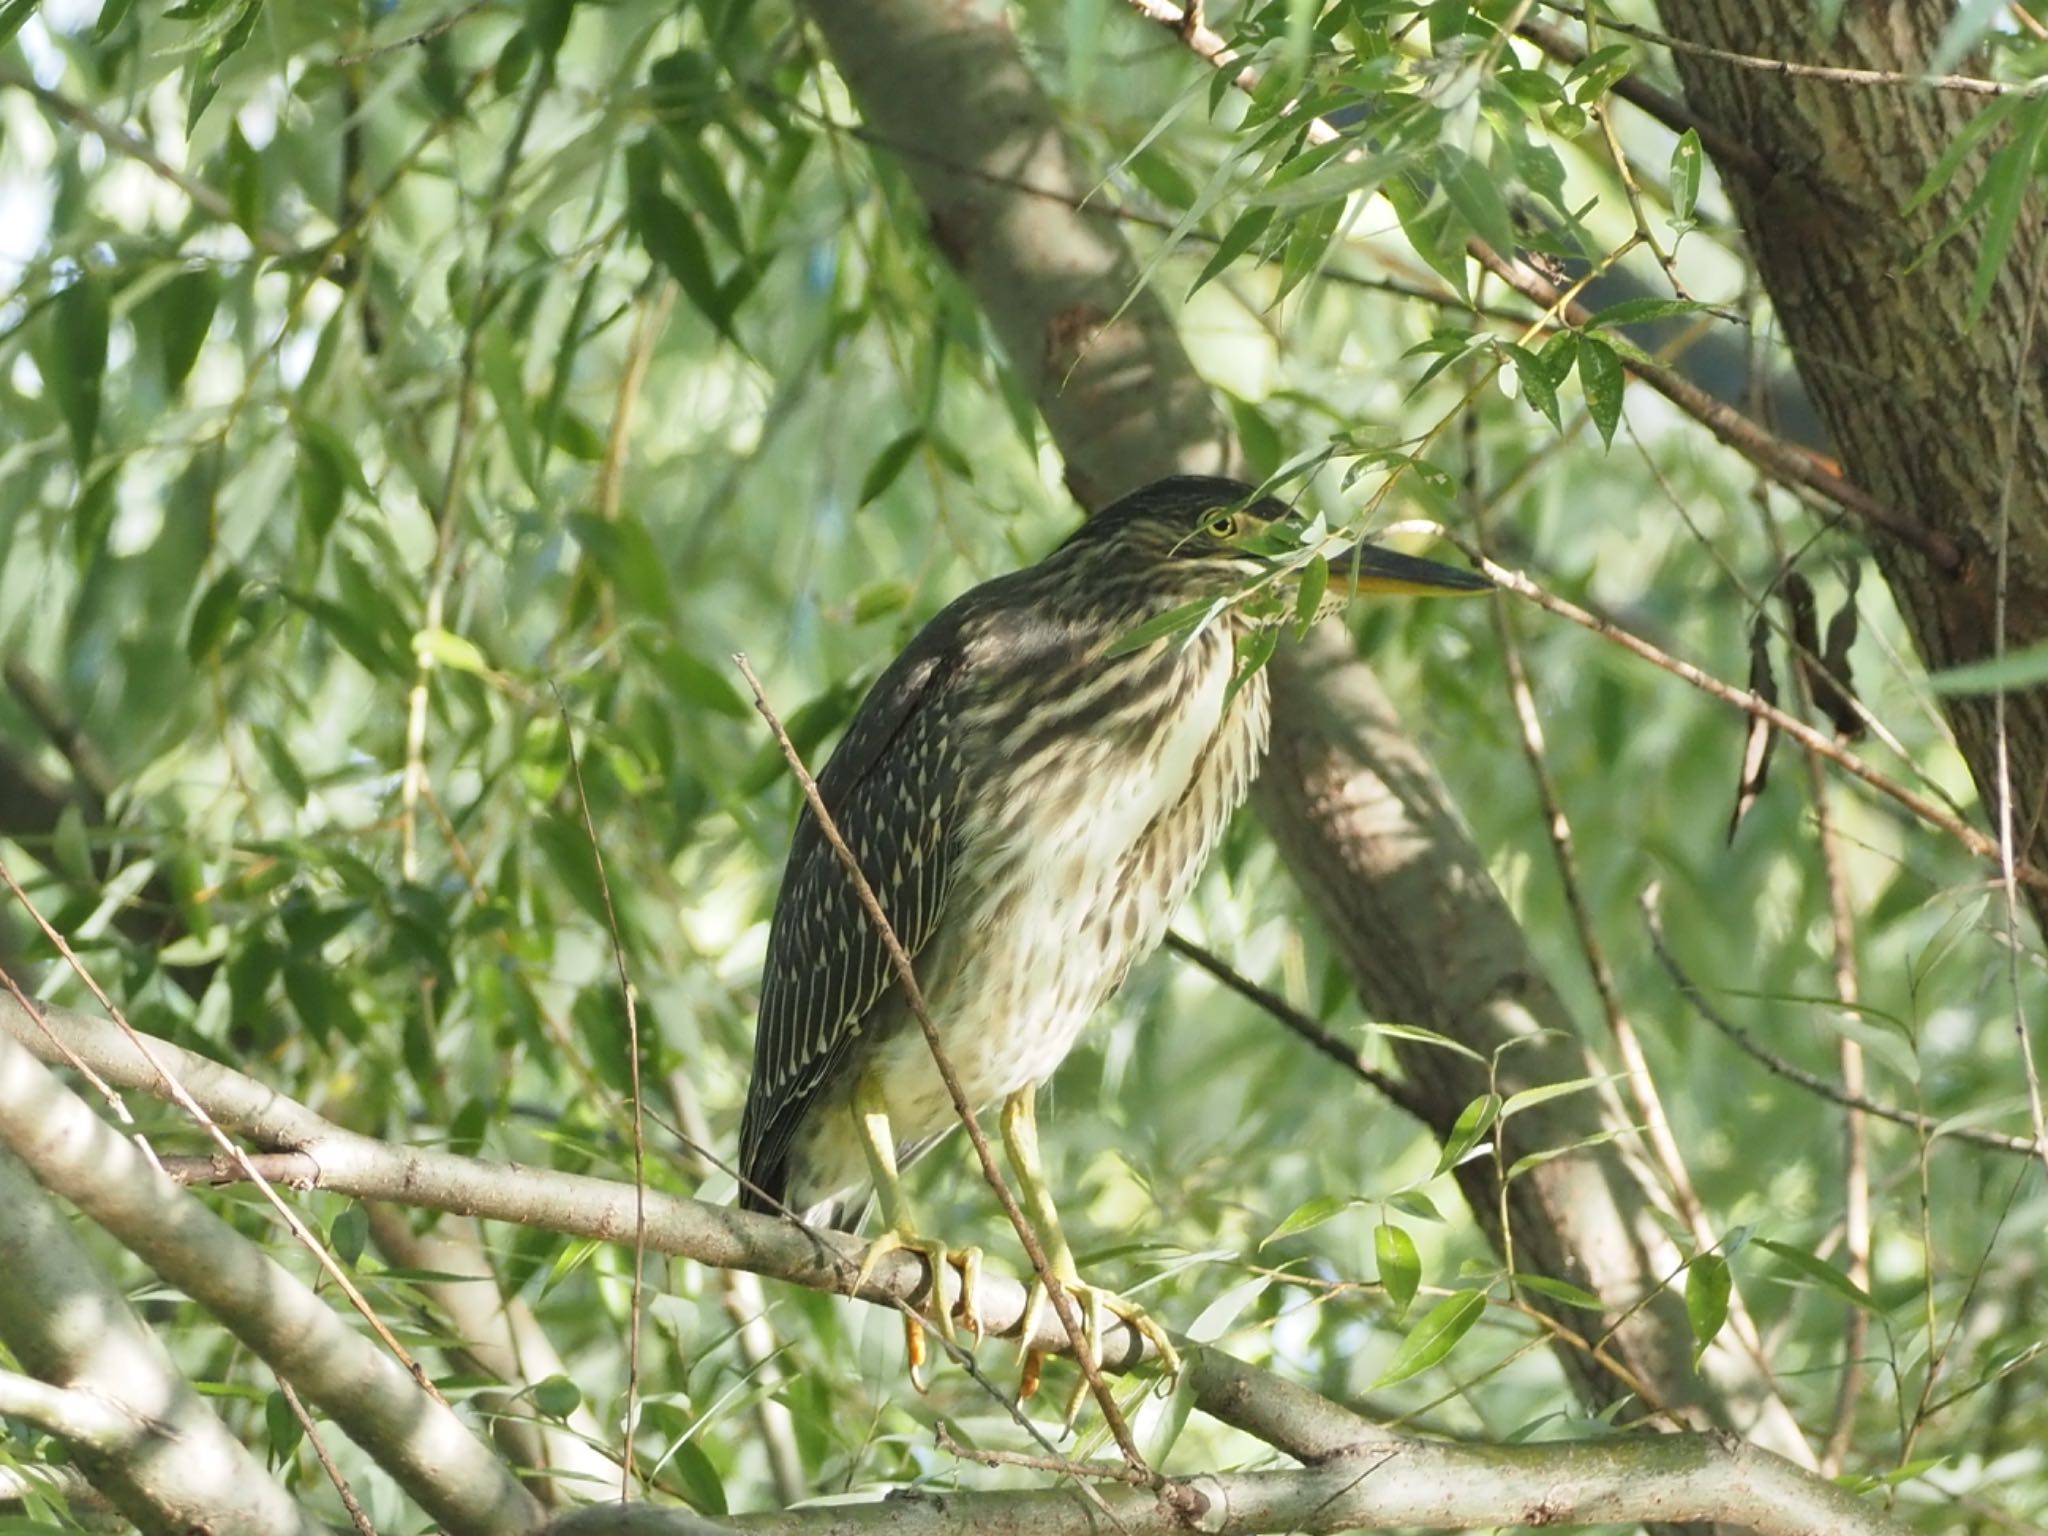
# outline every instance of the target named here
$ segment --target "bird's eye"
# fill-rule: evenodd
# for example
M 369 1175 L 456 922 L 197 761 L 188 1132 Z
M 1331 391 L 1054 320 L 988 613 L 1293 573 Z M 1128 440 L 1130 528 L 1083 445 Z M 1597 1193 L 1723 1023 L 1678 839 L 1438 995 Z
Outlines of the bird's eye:
M 1210 519 L 1207 525 L 1207 532 L 1213 537 L 1219 539 L 1227 539 L 1236 531 L 1237 520 L 1234 515 L 1226 512 L 1217 514 Z

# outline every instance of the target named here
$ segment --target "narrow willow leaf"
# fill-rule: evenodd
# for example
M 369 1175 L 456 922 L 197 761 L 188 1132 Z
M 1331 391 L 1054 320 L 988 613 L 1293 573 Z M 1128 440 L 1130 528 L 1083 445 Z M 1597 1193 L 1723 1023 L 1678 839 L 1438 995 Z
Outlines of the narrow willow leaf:
M 1755 1238 L 1756 1245 L 1771 1253 L 1805 1276 L 1816 1281 L 1855 1305 L 1876 1314 L 1882 1310 L 1874 1298 L 1839 1269 L 1805 1250 L 1771 1239 Z
M 1625 376 L 1619 357 L 1610 345 L 1590 336 L 1582 335 L 1578 338 L 1577 361 L 1581 382 L 1589 413 L 1604 442 L 1610 446 L 1620 417 Z
M 2022 114 L 2015 141 L 1993 158 L 1985 181 L 1989 189 L 1985 225 L 1966 315 L 1966 325 L 1973 324 L 1983 311 L 2002 266 L 2027 193 L 2034 182 L 2034 166 L 2044 133 L 2048 133 L 2048 96 L 2029 101 Z
M 1950 21 L 1927 67 L 1928 73 L 1937 75 L 1951 72 L 1989 33 L 2006 7 L 2008 0 L 1964 0 Z
M 1598 1296 L 1584 1289 L 1566 1282 L 1545 1276 L 1516 1274 L 1513 1279 L 1516 1286 L 1569 1306 L 1597 1313 L 1604 1313 L 1607 1309 Z
M 1286 1238 L 1317 1227 L 1333 1219 L 1354 1203 L 1343 1197 L 1326 1195 L 1313 1198 L 1297 1207 L 1259 1243 L 1261 1248 Z
M 1415 1244 L 1403 1228 L 1383 1222 L 1375 1231 L 1375 1256 L 1380 1282 L 1393 1306 L 1396 1319 L 1404 1316 L 1419 1287 L 1421 1275 L 1420 1259 Z
M 1694 1359 L 1696 1364 L 1726 1322 L 1732 1286 L 1728 1263 L 1718 1253 L 1705 1253 L 1697 1256 L 1688 1267 L 1685 1294 L 1686 1310 L 1695 1340 Z
M 1143 622 L 1120 636 L 1110 647 L 1106 655 L 1111 659 L 1135 652 L 1166 636 L 1194 632 L 1227 604 L 1227 599 L 1200 599 L 1180 605 Z
M 1616 1080 L 1618 1074 L 1603 1074 L 1596 1076 L 1588 1076 L 1556 1083 L 1539 1085 L 1513 1094 L 1506 1099 L 1501 1110 L 1501 1118 L 1505 1119 L 1524 1109 L 1528 1109 L 1557 1098 L 1587 1090 Z
M 1441 1362 L 1471 1328 L 1485 1309 L 1485 1294 L 1477 1290 L 1463 1290 L 1443 1299 L 1426 1313 L 1405 1338 L 1387 1368 L 1373 1384 L 1374 1390 L 1405 1380 Z
M 1483 1062 L 1484 1058 L 1468 1047 L 1438 1032 L 1419 1026 L 1390 1023 L 1375 1023 L 1368 1026 L 1370 1032 L 1444 1048 L 1476 1062 Z
M 50 321 L 50 344 L 41 350 L 37 362 L 67 424 L 77 464 L 82 469 L 90 462 L 100 421 L 102 380 L 107 360 L 109 318 L 107 293 L 103 281 L 90 273 L 81 276 L 54 299 Z
M 1446 196 L 1475 233 L 1498 253 L 1511 254 L 1516 244 L 1513 226 L 1504 202 L 1490 172 L 1470 155 L 1452 146 L 1444 146 L 1440 152 L 1440 177 Z
M 1686 128 L 1674 147 L 1670 163 L 1669 184 L 1674 221 L 1685 223 L 1693 218 L 1701 183 L 1704 157 L 1701 142 L 1695 129 Z
M 1933 691 L 1945 695 L 1986 693 L 2032 687 L 2048 681 L 2048 642 L 2039 643 L 2009 652 L 2001 657 L 1976 662 L 1935 673 L 1927 680 Z
M 885 493 L 898 477 L 924 438 L 922 427 L 914 427 L 898 436 L 883 447 L 870 464 L 862 479 L 856 503 L 857 507 L 865 507 Z
M 1435 1168 L 1437 1175 L 1447 1171 L 1461 1161 L 1492 1127 L 1499 1115 L 1503 1100 L 1497 1095 L 1489 1092 L 1471 1101 L 1460 1114 L 1444 1144 Z

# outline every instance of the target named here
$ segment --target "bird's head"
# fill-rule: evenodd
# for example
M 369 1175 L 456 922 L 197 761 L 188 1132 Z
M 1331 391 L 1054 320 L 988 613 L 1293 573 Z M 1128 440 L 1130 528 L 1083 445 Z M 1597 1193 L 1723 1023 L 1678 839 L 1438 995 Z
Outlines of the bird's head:
M 1152 609 L 1242 601 L 1239 617 L 1251 625 L 1286 622 L 1305 600 L 1320 617 L 1354 595 L 1375 593 L 1457 595 L 1489 590 L 1493 584 L 1485 576 L 1369 543 L 1344 544 L 1329 537 L 1321 522 L 1241 482 L 1220 477 L 1178 476 L 1144 486 L 1096 514 L 1063 545 L 1058 555 L 1083 567 L 1101 584 L 1146 594 Z

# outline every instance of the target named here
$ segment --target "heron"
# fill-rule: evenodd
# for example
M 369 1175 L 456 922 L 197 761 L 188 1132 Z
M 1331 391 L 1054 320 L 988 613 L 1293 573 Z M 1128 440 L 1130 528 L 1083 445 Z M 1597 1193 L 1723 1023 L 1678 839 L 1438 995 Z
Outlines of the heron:
M 909 956 L 945 1055 L 974 1111 L 999 1103 L 1003 1147 L 1054 1277 L 1080 1304 L 1093 1342 L 1107 1313 L 1124 1319 L 1175 1369 L 1171 1338 L 1142 1308 L 1081 1278 L 1042 1168 L 1035 1097 L 1136 963 L 1157 947 L 1254 779 L 1269 736 L 1269 689 L 1262 661 L 1279 626 L 1330 610 L 1352 593 L 1466 594 L 1492 587 L 1485 576 L 1366 543 L 1331 553 L 1318 521 L 1236 479 L 1180 475 L 1145 486 L 1097 513 L 1038 563 L 977 585 L 938 612 L 878 677 L 816 781 L 823 802 Z M 771 921 L 740 1151 L 741 1204 L 851 1231 L 877 1202 L 883 1227 L 862 1264 L 863 1281 L 883 1254 L 908 1249 L 929 1265 L 935 1327 L 953 1336 L 944 1279 L 954 1268 L 968 1319 L 979 1249 L 950 1247 L 920 1230 L 903 1191 L 900 1172 L 953 1128 L 959 1118 L 876 927 L 812 813 L 801 812 Z M 1032 1282 L 1022 1336 L 1028 1341 L 1045 1288 Z M 912 1328 L 913 1381 L 921 1351 Z

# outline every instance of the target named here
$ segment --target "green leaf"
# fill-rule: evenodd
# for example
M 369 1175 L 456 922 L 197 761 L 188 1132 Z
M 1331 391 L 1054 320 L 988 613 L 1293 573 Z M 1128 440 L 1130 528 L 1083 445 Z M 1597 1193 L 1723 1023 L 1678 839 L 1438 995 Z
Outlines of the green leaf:
M 684 702 L 735 719 L 745 719 L 753 712 L 727 675 L 680 645 L 665 645 L 660 656 L 664 673 L 672 694 Z
M 1987 214 L 1965 322 L 1972 325 L 1983 311 L 2003 263 L 2027 193 L 2034 182 L 2034 165 L 2044 134 L 2048 132 L 2048 96 L 2031 99 L 2023 110 L 2016 139 L 1994 157 L 1986 174 Z
M 537 49 L 542 56 L 551 59 L 559 50 L 565 39 L 575 5 L 575 0 L 527 0 L 525 7 L 525 30 L 530 34 Z
M 1191 295 L 1242 257 L 1267 229 L 1276 215 L 1271 205 L 1250 208 L 1236 219 L 1219 242 L 1189 291 Z
M 1589 413 L 1605 444 L 1610 445 L 1620 418 L 1625 375 L 1620 359 L 1611 346 L 1591 336 L 1579 335 L 1577 347 L 1577 365 Z
M 728 341 L 738 342 L 731 328 L 731 308 L 715 277 L 705 245 L 686 211 L 662 190 L 660 150 L 651 140 L 643 138 L 627 150 L 628 222 L 650 256 L 673 276 L 685 297 Z
M 208 267 L 181 272 L 164 284 L 149 300 L 149 308 L 158 321 L 158 365 L 166 397 L 176 397 L 187 379 L 209 331 L 222 289 L 218 275 Z
M 1199 599 L 1179 605 L 1140 623 L 1113 642 L 1106 655 L 1112 659 L 1141 650 L 1164 637 L 1195 631 L 1227 604 L 1227 599 Z
M 1698 301 L 1644 296 L 1614 304 L 1596 314 L 1587 324 L 1587 329 L 1621 326 L 1696 313 L 1709 307 Z
M 1613 44 L 1601 48 L 1586 56 L 1569 73 L 1566 80 L 1573 85 L 1572 96 L 1574 101 L 1582 106 L 1595 102 L 1631 71 L 1632 51 L 1628 44 Z
M 1379 1279 L 1393 1305 L 1396 1320 L 1404 1316 L 1419 1287 L 1421 1275 L 1419 1254 L 1413 1241 L 1403 1228 L 1384 1222 L 1375 1231 L 1374 1247 Z
M 1492 174 L 1468 153 L 1447 144 L 1439 150 L 1439 174 L 1446 196 L 1471 229 L 1498 253 L 1507 256 L 1513 253 L 1516 243 L 1513 225 Z
M 1356 1202 L 1344 1197 L 1326 1195 L 1310 1199 L 1296 1208 L 1262 1240 L 1259 1246 L 1263 1248 L 1283 1239 L 1317 1227 L 1335 1218 Z
M 1604 1313 L 1607 1309 L 1598 1296 L 1578 1286 L 1546 1276 L 1516 1274 L 1513 1279 L 1516 1286 L 1569 1306 L 1597 1313 Z
M 48 341 L 36 359 L 69 430 L 76 462 L 82 473 L 92 456 L 101 413 L 101 387 L 107 359 L 109 308 L 104 280 L 89 272 L 78 277 L 53 301 Z
M 1964 0 L 1944 31 L 1941 41 L 1927 64 L 1927 73 L 1936 75 L 1949 73 L 1974 49 L 1991 30 L 2006 7 L 2007 0 Z
M 1956 171 L 1974 152 L 1983 139 L 2023 105 L 2026 99 L 2015 94 L 1997 98 L 1967 121 L 1946 144 L 1938 158 L 1905 206 L 1904 212 L 1910 215 L 1950 184 Z
M 1872 1296 L 1857 1285 L 1842 1271 L 1804 1250 L 1781 1242 L 1756 1237 L 1755 1244 L 1776 1256 L 1789 1266 L 1855 1305 L 1876 1314 L 1882 1310 Z
M 1506 370 L 1503 376 L 1504 385 L 1511 381 L 1513 389 L 1536 411 L 1548 420 L 1556 430 L 1562 430 L 1561 410 L 1556 389 L 1543 362 L 1537 356 L 1518 344 L 1504 343 L 1502 349 L 1507 355 Z
M 1502 1108 L 1502 1099 L 1496 1094 L 1489 1092 L 1471 1101 L 1460 1114 L 1442 1148 L 1434 1171 L 1437 1175 L 1446 1172 L 1460 1162 L 1494 1125 Z
M 2048 681 L 2048 640 L 1997 657 L 1943 670 L 1929 676 L 1928 683 L 1934 692 L 1945 695 L 1978 694 L 2029 688 Z
M 1485 1058 L 1460 1042 L 1438 1032 L 1419 1026 L 1390 1023 L 1372 1023 L 1367 1026 L 1371 1032 L 1392 1037 L 1443 1048 L 1474 1061 L 1483 1063 Z
M 856 503 L 857 508 L 863 508 L 884 494 L 898 477 L 924 438 L 923 427 L 914 427 L 898 436 L 885 445 L 870 464 L 862 478 Z
M 1485 1294 L 1479 1290 L 1462 1290 L 1440 1301 L 1426 1313 L 1405 1338 L 1387 1368 L 1372 1385 L 1374 1391 L 1419 1374 L 1444 1360 L 1485 1310 Z
M 239 610 L 239 602 L 247 580 L 238 568 L 231 566 L 206 589 L 195 605 L 187 632 L 185 651 L 188 659 L 197 664 L 217 651 L 230 631 Z
M 281 1465 L 290 1459 L 302 1440 L 304 1433 L 303 1424 L 282 1392 L 271 1392 L 265 1396 L 264 1411 L 266 1451 L 273 1465 Z
M 857 624 L 864 624 L 908 609 L 914 597 L 914 590 L 908 582 L 897 579 L 886 579 L 871 583 L 855 594 L 852 611 L 853 621 Z
M 1680 136 L 1673 150 L 1670 163 L 1669 182 L 1673 217 L 1676 222 L 1685 223 L 1693 218 L 1701 183 L 1704 158 L 1702 146 L 1696 130 L 1688 127 Z
M 328 1233 L 329 1243 L 336 1256 L 344 1266 L 351 1268 L 356 1266 L 367 1244 L 368 1236 L 367 1214 L 359 1203 L 351 1202 L 330 1222 Z
M 1425 1194 L 1415 1190 L 1406 1190 L 1385 1197 L 1385 1204 L 1417 1219 L 1441 1223 L 1444 1219 L 1437 1207 Z
M 485 655 L 475 643 L 463 636 L 442 627 L 418 630 L 412 635 L 411 648 L 414 656 L 422 667 L 444 666 L 457 671 L 480 675 L 489 673 L 491 669 Z
M 1536 1086 L 1513 1094 L 1506 1099 L 1500 1112 L 1501 1119 L 1505 1119 L 1521 1111 L 1564 1096 L 1577 1093 L 1616 1080 L 1615 1074 L 1603 1074 Z
M 1685 1294 L 1686 1310 L 1695 1341 L 1694 1360 L 1696 1364 L 1726 1322 L 1732 1288 L 1732 1281 L 1728 1264 L 1719 1253 L 1704 1253 L 1695 1257 L 1688 1267 Z
M 1294 616 L 1298 631 L 1304 635 L 1315 619 L 1328 589 L 1329 569 L 1327 560 L 1320 554 L 1311 558 L 1301 572 L 1295 600 Z
M 532 1391 L 532 1398 L 535 1408 L 542 1416 L 559 1421 L 565 1420 L 582 1405 L 582 1394 L 576 1383 L 561 1375 L 553 1375 L 535 1385 Z

